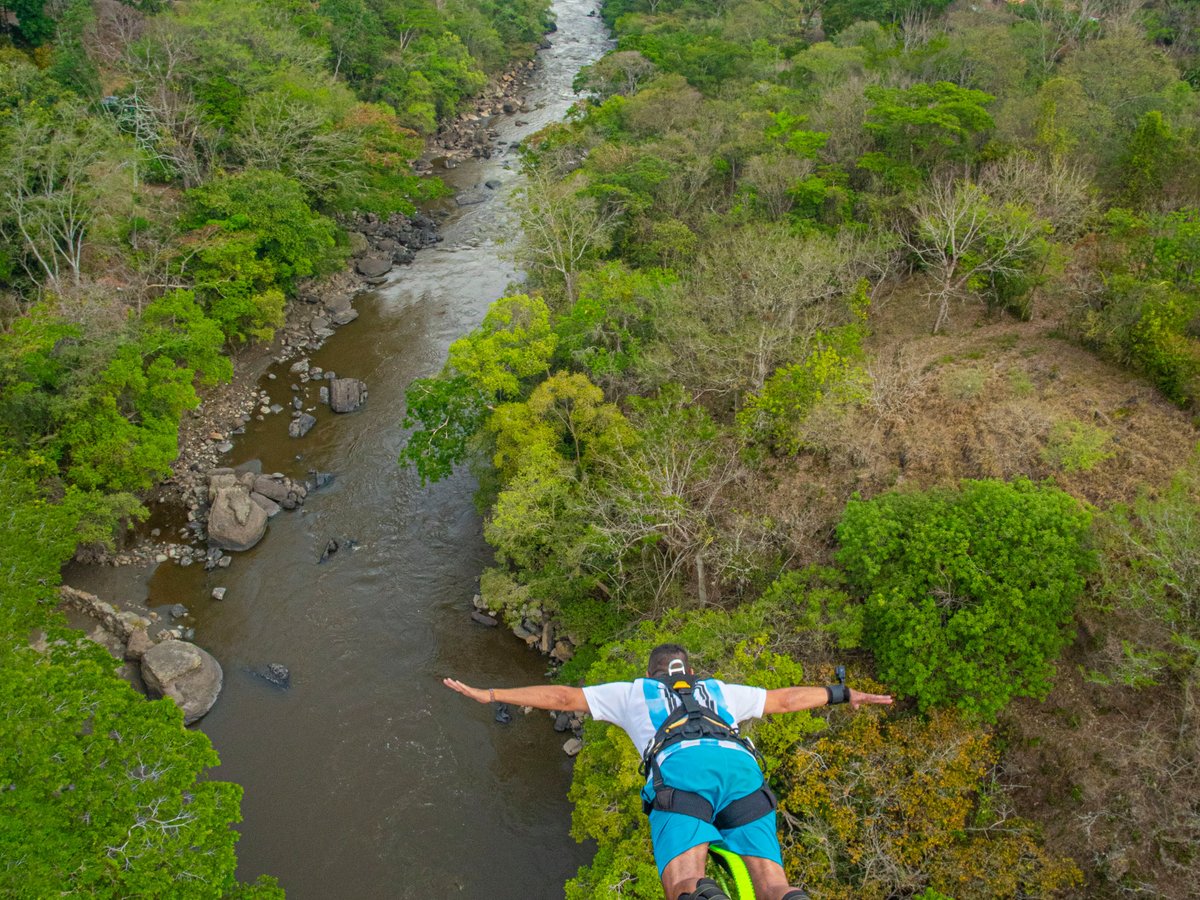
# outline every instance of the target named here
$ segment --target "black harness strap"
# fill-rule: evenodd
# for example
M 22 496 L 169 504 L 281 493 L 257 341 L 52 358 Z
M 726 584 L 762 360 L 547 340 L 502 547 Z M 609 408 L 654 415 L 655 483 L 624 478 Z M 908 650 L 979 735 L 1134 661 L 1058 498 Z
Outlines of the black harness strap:
M 647 815 L 654 809 L 688 815 L 713 824 L 720 830 L 727 830 L 751 823 L 777 808 L 777 799 L 765 782 L 759 789 L 714 811 L 712 804 L 699 794 L 665 785 L 657 757 L 666 748 L 682 741 L 710 737 L 739 744 L 746 749 L 762 764 L 762 759 L 752 742 L 741 736 L 736 726 L 732 726 L 700 704 L 694 697 L 695 678 L 691 676 L 676 676 L 669 679 L 658 679 L 680 699 L 680 705 L 661 725 L 645 754 L 640 769 L 642 775 L 650 775 L 655 797 L 652 802 L 643 801 L 643 810 Z

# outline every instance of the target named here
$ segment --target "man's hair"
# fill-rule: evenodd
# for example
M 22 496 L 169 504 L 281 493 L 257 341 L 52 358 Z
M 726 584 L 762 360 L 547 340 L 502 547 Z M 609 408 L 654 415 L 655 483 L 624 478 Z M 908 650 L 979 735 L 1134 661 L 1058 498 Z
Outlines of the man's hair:
M 650 653 L 647 670 L 652 677 L 665 676 L 668 672 L 668 668 L 671 662 L 679 659 L 683 664 L 685 671 L 690 668 L 687 650 L 680 645 L 672 643 L 657 645 Z

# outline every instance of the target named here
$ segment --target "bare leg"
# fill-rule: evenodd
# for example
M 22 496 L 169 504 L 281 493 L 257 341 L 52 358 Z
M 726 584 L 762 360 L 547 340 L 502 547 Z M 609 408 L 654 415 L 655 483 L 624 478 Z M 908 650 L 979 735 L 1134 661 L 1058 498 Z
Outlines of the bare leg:
M 794 886 L 789 885 L 782 866 L 772 860 L 760 857 L 748 856 L 742 856 L 752 879 L 759 900 L 780 900 L 787 892 L 798 889 Z
M 685 851 L 672 859 L 665 868 L 662 874 L 662 880 L 666 900 L 678 900 L 680 894 L 689 893 L 696 889 L 697 881 L 704 876 L 708 850 L 708 844 L 704 843 Z

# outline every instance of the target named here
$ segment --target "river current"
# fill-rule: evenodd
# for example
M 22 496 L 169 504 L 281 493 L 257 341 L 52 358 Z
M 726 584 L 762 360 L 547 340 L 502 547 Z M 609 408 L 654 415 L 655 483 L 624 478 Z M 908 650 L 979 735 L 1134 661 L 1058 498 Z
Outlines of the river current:
M 275 517 L 264 540 L 223 571 L 165 563 L 153 569 L 72 567 L 67 582 L 112 600 L 187 605 L 196 637 L 225 667 L 225 688 L 215 707 L 197 726 L 209 735 L 223 762 L 212 776 L 243 785 L 239 878 L 276 875 L 291 898 L 554 898 L 589 853 L 568 836 L 570 763 L 546 714 L 534 712 L 502 727 L 489 709 L 452 693 L 439 683 L 448 674 L 485 687 L 545 681 L 546 660 L 506 632 L 473 625 L 468 617 L 479 574 L 491 558 L 472 499 L 475 483 L 465 472 L 428 488 L 395 461 L 403 445 L 404 390 L 411 380 L 438 372 L 451 342 L 479 324 L 489 304 L 521 277 L 502 251 L 515 226 L 506 199 L 518 181 L 515 153 L 502 149 L 489 160 L 472 160 L 442 174 L 456 191 L 487 193 L 488 201 L 454 210 L 442 224 L 444 242 L 392 273 L 387 284 L 355 301 L 361 315 L 310 357 L 314 365 L 366 381 L 371 395 L 362 411 L 339 417 L 321 408 L 316 426 L 304 439 L 290 439 L 285 415 L 252 422 L 228 456 L 227 465 L 304 478 L 311 469 L 336 473 L 333 484 L 310 495 L 303 509 Z M 574 75 L 611 46 L 592 0 L 554 0 L 558 26 L 526 92 L 526 109 L 491 123 L 508 145 L 561 118 L 578 98 L 570 89 Z M 285 363 L 260 384 L 278 404 L 290 405 L 290 380 Z M 289 666 L 292 686 L 284 692 L 251 673 L 270 661 Z M 339 551 L 318 563 L 330 538 L 342 543 Z M 224 601 L 210 599 L 217 586 L 228 588 Z M 489 179 L 502 182 L 495 191 L 482 188 Z

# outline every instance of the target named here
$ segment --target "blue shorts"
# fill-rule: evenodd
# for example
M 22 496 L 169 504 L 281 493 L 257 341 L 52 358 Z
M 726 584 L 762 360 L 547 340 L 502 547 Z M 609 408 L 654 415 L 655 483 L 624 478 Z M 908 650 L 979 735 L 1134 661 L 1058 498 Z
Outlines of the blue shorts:
M 763 779 L 756 760 L 748 753 L 729 743 L 705 741 L 691 746 L 681 745 L 660 763 L 664 781 L 673 787 L 698 793 L 719 809 L 761 787 Z M 655 860 L 660 875 L 670 861 L 683 852 L 702 844 L 717 844 L 740 855 L 761 857 L 783 864 L 776 828 L 776 816 L 773 812 L 745 825 L 722 831 L 712 824 L 686 814 L 652 810 L 649 817 Z M 653 789 L 648 784 L 642 794 L 652 800 Z

